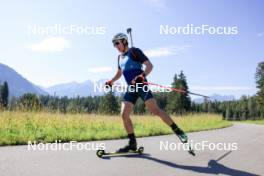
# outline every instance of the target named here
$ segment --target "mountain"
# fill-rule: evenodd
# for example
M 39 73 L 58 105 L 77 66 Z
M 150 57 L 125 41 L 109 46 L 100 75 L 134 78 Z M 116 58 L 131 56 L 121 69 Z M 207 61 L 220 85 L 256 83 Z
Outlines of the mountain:
M 26 93 L 34 93 L 39 95 L 41 94 L 46 95 L 47 93 L 40 88 L 29 81 L 22 76 L 13 69 L 6 65 L 0 63 L 0 84 L 3 84 L 4 81 L 7 81 L 9 88 L 9 94 L 11 98 L 13 96 L 18 97 Z
M 79 96 L 83 97 L 88 96 L 102 95 L 104 94 L 103 92 L 99 92 L 98 89 L 94 90 L 94 88 L 95 84 L 99 86 L 104 84 L 106 81 L 106 79 L 101 79 L 101 80 L 93 82 L 93 81 L 88 80 L 84 82 L 81 83 L 73 82 L 68 83 L 60 84 L 46 88 L 43 89 L 51 95 L 54 95 L 62 97 L 63 96 L 74 97 Z
M 219 101 L 221 102 L 226 101 L 230 101 L 235 100 L 235 96 L 231 95 L 222 95 L 214 94 L 210 96 L 209 95 L 210 99 L 208 100 L 215 101 Z M 204 102 L 204 98 L 199 98 L 192 100 L 196 103 L 202 103 Z

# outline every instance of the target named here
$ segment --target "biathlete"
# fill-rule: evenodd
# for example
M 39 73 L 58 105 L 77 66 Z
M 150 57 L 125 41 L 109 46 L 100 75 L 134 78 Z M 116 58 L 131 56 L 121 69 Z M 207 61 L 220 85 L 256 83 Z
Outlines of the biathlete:
M 143 52 L 138 48 L 129 48 L 128 43 L 128 38 L 126 34 L 122 33 L 118 33 L 113 37 L 112 42 L 114 46 L 120 53 L 118 57 L 118 68 L 116 73 L 114 77 L 110 80 L 106 82 L 106 85 L 111 86 L 116 81 L 123 75 L 128 85 L 134 85 L 138 86 L 136 91 L 126 91 L 122 101 L 121 112 L 123 123 L 129 139 L 128 144 L 116 151 L 119 152 L 128 152 L 137 150 L 137 144 L 132 122 L 130 118 L 130 113 L 131 113 L 136 102 L 139 97 L 144 101 L 145 105 L 151 113 L 160 117 L 173 131 L 179 138 L 181 142 L 186 143 L 188 142 L 188 138 L 184 131 L 179 128 L 168 114 L 158 107 L 157 103 L 153 97 L 152 92 L 148 89 L 143 89 L 143 82 L 147 82 L 146 78 L 151 72 L 153 68 L 153 65 Z M 143 71 L 143 65 L 147 66 Z

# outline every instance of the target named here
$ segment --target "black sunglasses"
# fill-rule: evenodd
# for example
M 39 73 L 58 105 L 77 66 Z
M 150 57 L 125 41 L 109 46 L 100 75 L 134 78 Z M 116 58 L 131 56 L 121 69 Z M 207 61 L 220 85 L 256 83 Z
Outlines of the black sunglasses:
M 120 44 L 120 42 L 116 41 L 118 42 L 114 42 L 114 46 L 116 46 Z

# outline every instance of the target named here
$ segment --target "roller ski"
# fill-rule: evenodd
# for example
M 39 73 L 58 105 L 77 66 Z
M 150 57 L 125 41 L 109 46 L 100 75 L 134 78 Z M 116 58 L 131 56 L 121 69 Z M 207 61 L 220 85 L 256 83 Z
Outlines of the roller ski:
M 144 148 L 142 147 L 137 148 L 137 143 L 135 139 L 133 134 L 128 136 L 130 137 L 130 139 L 128 145 L 125 146 L 119 149 L 115 152 L 107 152 L 104 150 L 98 150 L 97 152 L 97 156 L 101 158 L 105 156 L 121 156 L 142 154 L 144 150 Z
M 114 152 L 107 152 L 104 150 L 98 150 L 97 153 L 96 153 L 99 158 L 107 157 L 116 156 L 122 156 L 135 155 L 139 155 L 143 154 L 144 148 L 145 147 L 140 146 L 142 147 L 137 148 L 134 150 L 129 149 L 124 147 L 123 150 L 119 149 L 118 151 Z

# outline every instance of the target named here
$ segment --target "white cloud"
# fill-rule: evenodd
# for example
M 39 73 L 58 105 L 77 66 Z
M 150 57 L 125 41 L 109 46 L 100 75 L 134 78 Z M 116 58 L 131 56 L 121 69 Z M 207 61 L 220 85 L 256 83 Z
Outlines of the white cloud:
M 112 68 L 110 67 L 92 67 L 94 68 L 89 68 L 88 71 L 92 73 L 103 73 L 112 71 Z
M 193 90 L 204 91 L 239 91 L 244 90 L 242 91 L 248 90 L 252 90 L 255 88 L 244 86 L 191 86 L 192 91 Z
M 70 41 L 69 41 L 62 37 L 52 37 L 44 40 L 39 43 L 37 43 L 30 45 L 30 49 L 33 51 L 40 52 L 60 52 L 67 48 L 70 48 Z
M 259 37 L 263 37 L 264 36 L 264 32 L 259 32 L 261 33 L 257 33 L 258 38 Z
M 149 57 L 164 57 L 172 55 L 176 55 L 180 53 L 182 51 L 192 46 L 188 45 L 184 45 L 182 46 L 173 46 L 165 47 L 161 47 L 145 50 L 144 53 Z

